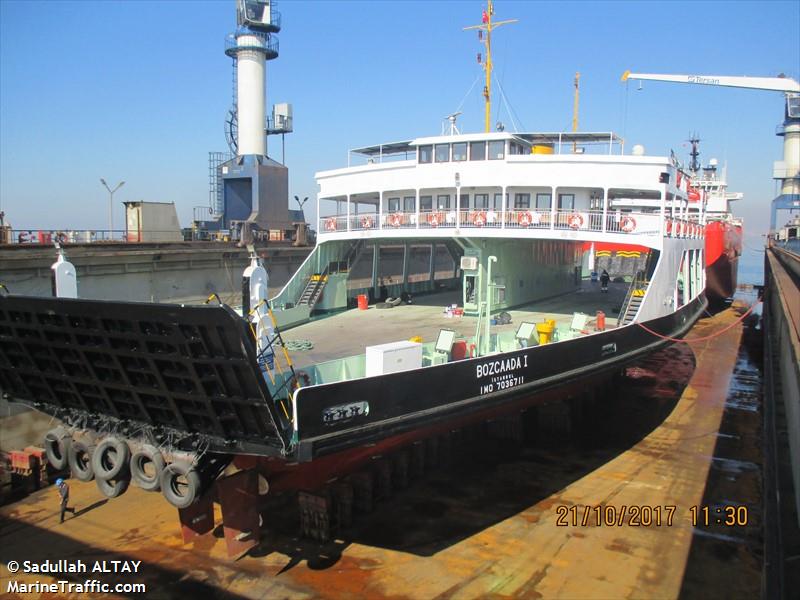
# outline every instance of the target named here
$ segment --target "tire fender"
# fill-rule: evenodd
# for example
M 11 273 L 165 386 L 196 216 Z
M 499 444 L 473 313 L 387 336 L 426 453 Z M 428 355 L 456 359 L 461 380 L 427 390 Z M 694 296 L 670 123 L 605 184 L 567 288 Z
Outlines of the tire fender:
M 44 442 L 45 450 L 48 462 L 55 470 L 63 470 L 68 466 L 69 458 L 69 450 L 71 443 L 71 435 L 65 427 L 58 427 L 51 430 L 45 435 Z
M 83 440 L 73 440 L 69 447 L 68 458 L 68 464 L 73 477 L 80 481 L 87 482 L 94 479 L 94 470 L 92 464 L 92 459 L 96 446 Z
M 92 467 L 96 478 L 108 480 L 120 478 L 120 474 L 126 475 L 130 456 L 130 450 L 126 442 L 118 437 L 110 436 L 102 440 L 97 446 L 92 458 Z
M 171 463 L 163 470 L 160 481 L 162 493 L 167 501 L 178 509 L 186 508 L 199 498 L 201 493 L 201 483 L 200 476 L 196 469 L 187 461 L 176 461 Z M 178 478 L 182 478 L 187 482 L 185 486 L 178 487 Z
M 166 465 L 165 461 L 160 451 L 155 447 L 146 443 L 138 450 L 132 454 L 130 461 L 130 471 L 132 479 L 137 486 L 147 491 L 159 491 L 161 486 L 161 477 Z M 152 464 L 155 473 L 151 476 L 145 471 L 145 466 L 148 462 Z

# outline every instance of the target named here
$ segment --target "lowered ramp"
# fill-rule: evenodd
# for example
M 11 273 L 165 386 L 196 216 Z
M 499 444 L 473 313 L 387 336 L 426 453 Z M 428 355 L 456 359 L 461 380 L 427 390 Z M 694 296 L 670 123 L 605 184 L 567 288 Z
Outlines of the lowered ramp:
M 0 390 L 12 401 L 23 402 L 71 423 L 98 429 L 126 429 L 131 432 L 144 430 L 156 438 L 186 449 L 206 448 L 215 452 L 285 455 L 290 445 L 292 428 L 283 409 L 273 400 L 256 360 L 256 350 L 246 322 L 226 306 L 193 306 L 17 296 L 0 296 Z

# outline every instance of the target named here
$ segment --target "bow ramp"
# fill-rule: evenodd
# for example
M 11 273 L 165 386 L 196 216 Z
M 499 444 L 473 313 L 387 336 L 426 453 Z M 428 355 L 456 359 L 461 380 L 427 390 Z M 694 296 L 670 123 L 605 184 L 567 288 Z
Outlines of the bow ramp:
M 286 409 L 273 399 L 258 365 L 255 346 L 246 322 L 227 306 L 190 306 L 15 296 L 0 297 L 0 390 L 13 401 L 21 401 L 71 423 L 83 423 L 99 429 L 146 430 L 154 437 L 188 449 L 202 447 L 216 452 L 285 455 L 289 450 L 293 432 Z

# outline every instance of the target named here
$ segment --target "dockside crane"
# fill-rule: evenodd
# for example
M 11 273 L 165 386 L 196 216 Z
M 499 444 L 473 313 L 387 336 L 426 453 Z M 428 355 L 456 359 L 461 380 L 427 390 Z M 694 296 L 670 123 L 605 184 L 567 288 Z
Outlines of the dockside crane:
M 719 86 L 783 92 L 786 98 L 784 121 L 777 131 L 777 135 L 784 137 L 784 153 L 783 160 L 774 162 L 773 179 L 781 180 L 781 192 L 772 202 L 770 229 L 771 233 L 775 231 L 777 210 L 791 210 L 800 209 L 800 83 L 786 76 L 772 77 L 722 76 L 712 75 L 682 75 L 635 73 L 627 71 L 622 75 L 622 81 L 635 80 L 646 80 L 701 85 Z

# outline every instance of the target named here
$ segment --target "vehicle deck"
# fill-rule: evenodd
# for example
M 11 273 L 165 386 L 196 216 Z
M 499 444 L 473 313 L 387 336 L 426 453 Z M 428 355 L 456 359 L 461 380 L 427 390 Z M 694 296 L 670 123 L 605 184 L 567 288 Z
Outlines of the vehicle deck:
M 363 355 L 367 346 L 405 340 L 418 335 L 425 342 L 435 342 L 441 328 L 455 330 L 458 338 L 472 338 L 475 334 L 477 317 L 469 316 L 446 318 L 444 312 L 445 306 L 456 303 L 462 306 L 461 289 L 415 297 L 412 304 L 383 309 L 371 305 L 367 311 L 355 309 L 316 319 L 286 331 L 281 335 L 286 342 L 307 340 L 313 343 L 313 349 L 290 352 L 293 363 L 299 368 L 349 356 Z M 594 319 L 597 311 L 602 310 L 606 315 L 606 327 L 616 327 L 617 320 L 615 310 L 619 309 L 629 287 L 629 283 L 610 283 L 608 293 L 601 293 L 599 282 L 584 281 L 580 289 L 574 292 L 545 299 L 506 311 L 512 316 L 512 323 L 505 325 L 491 326 L 492 333 L 516 330 L 523 321 L 539 323 L 546 319 L 554 319 L 557 327 L 569 327 L 575 312 L 584 312 Z
M 761 574 L 758 470 L 741 462 L 743 448 L 748 460 L 757 460 L 760 419 L 755 411 L 738 409 L 729 392 L 744 327 L 735 321 L 743 310 L 730 309 L 698 323 L 687 338 L 705 338 L 697 343 L 679 344 L 648 357 L 638 368 L 650 375 L 613 388 L 588 418 L 586 429 L 573 441 L 544 441 L 498 458 L 470 458 L 446 469 L 437 469 L 377 506 L 326 545 L 298 538 L 296 517 L 282 511 L 267 511 L 261 544 L 236 561 L 227 558 L 219 530 L 182 546 L 176 511 L 158 495 L 133 487 L 121 498 L 104 500 L 93 483 L 70 482 L 78 515 L 58 525 L 58 498 L 51 487 L 0 509 L 0 584 L 4 592 L 11 581 L 21 582 L 98 579 L 104 583 L 145 583 L 153 597 L 316 598 L 595 598 L 758 597 Z M 85 560 L 142 560 L 137 573 L 9 574 L 6 561 Z M 618 516 L 623 506 L 676 507 L 672 521 L 650 526 L 580 523 L 585 506 L 610 505 Z M 752 517 L 746 526 L 692 527 L 689 507 L 717 503 L 748 505 Z M 578 508 L 578 524 L 558 525 L 560 506 Z M 725 486 L 709 496 L 709 484 L 721 480 Z M 737 427 L 722 418 L 735 412 Z

